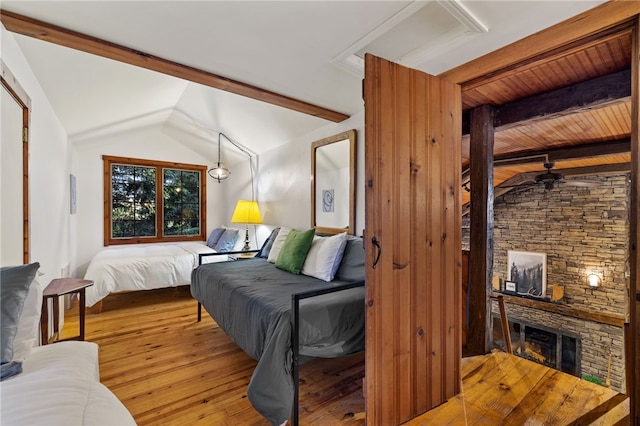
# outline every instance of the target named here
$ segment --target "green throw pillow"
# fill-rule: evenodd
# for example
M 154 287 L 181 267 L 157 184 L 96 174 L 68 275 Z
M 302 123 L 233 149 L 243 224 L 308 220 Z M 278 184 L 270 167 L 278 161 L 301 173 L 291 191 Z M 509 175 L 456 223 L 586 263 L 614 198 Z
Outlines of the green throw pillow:
M 299 274 L 304 264 L 307 255 L 311 246 L 315 233 L 315 229 L 312 228 L 306 231 L 297 231 L 292 229 L 288 234 L 276 261 L 275 266 L 280 269 L 290 272 L 294 274 Z

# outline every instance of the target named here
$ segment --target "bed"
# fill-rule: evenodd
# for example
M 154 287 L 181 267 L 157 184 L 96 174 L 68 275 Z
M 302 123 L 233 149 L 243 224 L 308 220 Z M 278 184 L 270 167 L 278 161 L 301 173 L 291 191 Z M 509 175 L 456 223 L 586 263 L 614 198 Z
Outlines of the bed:
M 99 382 L 98 345 L 91 342 L 75 342 L 69 341 L 33 348 L 29 357 L 23 362 L 23 372 L 0 383 L 2 406 L 0 422 L 3 426 L 41 425 L 135 425 L 135 421 L 129 412 L 110 390 Z
M 192 270 L 198 265 L 199 253 L 216 253 L 203 242 L 183 242 L 178 243 L 109 247 L 99 252 L 92 259 L 83 278 L 94 281 L 94 285 L 86 289 L 86 306 L 90 307 L 99 302 L 111 293 L 173 287 L 189 284 Z M 216 256 L 211 258 L 219 261 L 224 260 L 222 256 Z
M 192 272 L 191 293 L 225 332 L 250 356 L 258 362 L 248 386 L 248 398 L 256 410 L 274 425 L 280 425 L 291 416 L 295 401 L 297 405 L 297 364 L 315 358 L 330 358 L 352 354 L 364 350 L 364 253 L 361 239 L 351 239 L 347 244 L 342 262 L 334 280 L 327 282 L 310 276 L 294 274 L 277 268 L 265 258 L 259 257 L 247 260 L 201 265 Z M 298 321 L 294 321 L 297 299 L 299 303 Z M 299 344 L 294 347 L 296 338 Z

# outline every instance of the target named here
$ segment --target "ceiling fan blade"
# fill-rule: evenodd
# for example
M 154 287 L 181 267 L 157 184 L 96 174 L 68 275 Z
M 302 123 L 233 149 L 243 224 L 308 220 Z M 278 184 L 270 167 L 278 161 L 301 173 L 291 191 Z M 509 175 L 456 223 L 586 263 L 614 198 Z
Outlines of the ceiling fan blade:
M 580 187 L 587 187 L 591 188 L 595 187 L 600 186 L 600 182 L 594 181 L 590 181 L 570 180 L 566 180 L 562 182 L 561 181 L 562 185 L 566 185 Z

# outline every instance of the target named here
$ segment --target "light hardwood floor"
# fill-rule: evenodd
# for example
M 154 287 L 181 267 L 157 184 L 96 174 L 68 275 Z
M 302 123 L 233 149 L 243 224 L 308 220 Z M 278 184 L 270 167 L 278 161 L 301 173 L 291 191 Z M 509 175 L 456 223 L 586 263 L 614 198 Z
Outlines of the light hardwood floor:
M 128 408 L 139 425 L 269 425 L 253 408 L 246 397 L 246 388 L 256 363 L 231 341 L 205 311 L 201 323 L 196 322 L 197 302 L 191 298 L 188 287 L 111 295 L 105 300 L 102 313 L 87 315 L 86 339 L 99 344 L 101 379 Z M 419 426 L 445 425 L 506 425 L 541 424 L 558 426 L 571 425 L 629 425 L 628 398 L 611 390 L 500 351 L 483 356 L 466 358 L 462 362 L 462 393 L 431 411 L 405 424 Z M 317 360 L 301 366 L 301 425 L 364 425 L 364 400 L 362 392 L 362 379 L 364 375 L 364 355 L 358 355 L 330 360 Z M 78 335 L 77 304 L 65 314 L 63 337 Z
M 101 314 L 88 314 L 86 318 L 86 340 L 99 344 L 101 381 L 126 405 L 139 425 L 265 425 L 269 424 L 251 405 L 247 398 L 246 388 L 256 363 L 231 341 L 205 311 L 199 324 L 196 320 L 196 301 L 191 298 L 188 286 L 177 288 L 110 295 L 106 297 Z M 364 375 L 364 355 L 358 355 L 330 360 L 317 360 L 301 366 L 301 406 L 300 423 L 304 425 L 364 425 L 364 399 L 362 393 L 362 379 Z M 77 307 L 75 302 L 73 309 L 66 311 L 63 337 L 76 335 L 78 330 Z

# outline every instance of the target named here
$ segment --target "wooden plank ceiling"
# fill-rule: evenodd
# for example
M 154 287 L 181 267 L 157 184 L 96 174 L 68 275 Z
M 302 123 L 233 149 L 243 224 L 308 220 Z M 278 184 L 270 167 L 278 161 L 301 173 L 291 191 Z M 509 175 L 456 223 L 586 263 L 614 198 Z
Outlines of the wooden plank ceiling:
M 622 169 L 630 162 L 631 102 L 631 86 L 630 79 L 632 31 L 624 26 L 610 29 L 605 37 L 594 38 L 545 55 L 486 77 L 465 83 L 462 88 L 463 116 L 462 156 L 463 182 L 468 187 L 469 146 L 468 123 L 464 118 L 475 107 L 487 104 L 496 106 L 494 157 L 494 186 L 529 180 L 537 173 L 545 171 L 542 163 L 555 160 L 554 171 L 559 171 L 567 176 L 607 170 L 598 166 L 615 164 L 614 170 Z M 463 190 L 462 203 L 467 206 L 470 198 L 467 192 Z

